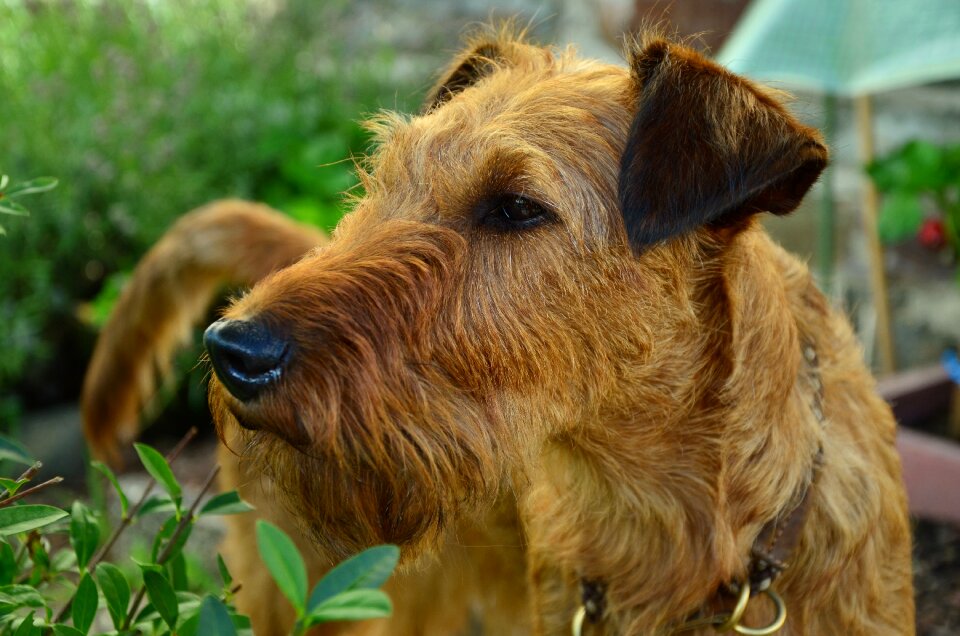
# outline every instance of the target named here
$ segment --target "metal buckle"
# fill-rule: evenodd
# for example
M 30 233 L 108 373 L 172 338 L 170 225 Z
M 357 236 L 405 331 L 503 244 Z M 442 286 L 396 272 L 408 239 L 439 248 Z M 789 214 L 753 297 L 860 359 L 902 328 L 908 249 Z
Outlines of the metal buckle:
M 586 610 L 585 606 L 581 605 L 575 614 L 572 621 L 572 636 L 582 636 L 582 629 L 586 614 Z
M 749 627 L 740 623 L 750 599 L 750 583 L 747 579 L 742 585 L 736 606 L 728 618 L 714 629 L 718 632 L 722 633 L 731 631 L 748 636 L 768 636 L 777 632 L 783 627 L 787 615 L 785 603 L 781 597 L 769 587 L 758 593 L 765 595 L 774 603 L 776 614 L 774 618 L 768 625 L 760 627 Z
M 686 632 L 708 627 L 712 627 L 718 633 L 724 633 L 733 632 L 747 636 L 769 636 L 779 631 L 785 623 L 787 614 L 785 602 L 776 592 L 769 588 L 763 590 L 758 593 L 768 597 L 774 603 L 776 614 L 772 621 L 767 625 L 759 627 L 751 627 L 740 624 L 750 600 L 750 584 L 748 579 L 741 585 L 737 602 L 732 612 L 728 615 L 722 615 L 688 621 L 675 629 L 674 633 Z M 571 628 L 571 636 L 582 636 L 582 630 L 586 615 L 586 607 L 581 605 L 573 617 Z
M 768 636 L 779 631 L 785 623 L 787 614 L 786 606 L 782 598 L 770 588 L 764 589 L 758 593 L 767 596 L 774 604 L 776 611 L 775 617 L 768 625 L 759 627 L 749 627 L 740 623 L 751 597 L 749 579 L 741 585 L 737 602 L 732 612 L 728 615 L 723 614 L 705 618 L 696 619 L 686 622 L 675 629 L 674 633 L 686 632 L 711 627 L 718 633 L 726 633 L 733 632 L 747 636 Z

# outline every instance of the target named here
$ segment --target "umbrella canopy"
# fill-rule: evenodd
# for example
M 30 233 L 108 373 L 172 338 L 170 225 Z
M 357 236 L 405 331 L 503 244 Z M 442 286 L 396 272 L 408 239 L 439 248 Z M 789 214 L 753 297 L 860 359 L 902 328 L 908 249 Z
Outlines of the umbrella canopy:
M 818 90 L 845 96 L 856 96 L 935 81 L 960 77 L 960 0 L 755 0 L 716 58 L 733 71 L 766 81 L 778 81 L 800 88 Z

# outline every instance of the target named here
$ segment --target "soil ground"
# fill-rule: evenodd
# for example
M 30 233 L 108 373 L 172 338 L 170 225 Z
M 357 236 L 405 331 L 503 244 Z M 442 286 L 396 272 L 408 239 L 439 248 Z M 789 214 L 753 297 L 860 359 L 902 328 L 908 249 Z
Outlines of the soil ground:
M 917 624 L 919 636 L 955 636 L 960 633 L 960 528 L 952 525 L 920 520 L 914 527 L 914 556 L 915 590 L 917 605 Z

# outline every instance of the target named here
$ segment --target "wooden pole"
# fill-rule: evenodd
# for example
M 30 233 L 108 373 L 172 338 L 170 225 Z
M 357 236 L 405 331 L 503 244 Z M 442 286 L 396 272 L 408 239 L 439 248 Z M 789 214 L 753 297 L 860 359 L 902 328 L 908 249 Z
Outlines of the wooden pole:
M 876 314 L 876 340 L 880 372 L 884 374 L 891 374 L 895 369 L 896 365 L 889 311 L 887 287 L 882 247 L 880 241 L 877 227 L 878 207 L 878 197 L 872 182 L 866 177 L 862 177 L 862 226 L 868 243 L 871 277 L 871 293 Z M 862 163 L 866 165 L 873 160 L 872 104 L 869 95 L 862 95 L 855 98 L 855 114 L 860 144 Z
M 836 192 L 833 166 L 828 166 L 821 176 L 822 190 L 822 196 L 819 214 L 817 233 L 818 237 L 816 258 L 820 287 L 832 298 L 834 291 L 833 277 L 834 277 L 836 218 L 834 199 Z M 836 123 L 837 97 L 831 93 L 827 93 L 824 98 L 824 109 L 823 132 L 828 147 L 833 153 L 836 134 Z

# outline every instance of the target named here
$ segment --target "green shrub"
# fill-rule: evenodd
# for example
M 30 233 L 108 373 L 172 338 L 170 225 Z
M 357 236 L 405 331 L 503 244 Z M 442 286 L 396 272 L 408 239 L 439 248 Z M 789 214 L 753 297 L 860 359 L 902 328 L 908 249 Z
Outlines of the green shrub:
M 303 0 L 276 3 L 179 0 L 174 2 L 61 0 L 47 1 L 6 0 L 0 4 L 0 166 L 10 174 L 56 174 L 62 186 L 36 203 L 28 224 L 14 217 L 3 223 L 9 235 L 0 250 L 0 395 L 17 394 L 44 401 L 75 397 L 90 345 L 89 331 L 77 318 L 78 303 L 93 298 L 111 273 L 129 269 L 179 214 L 217 197 L 236 196 L 259 199 L 329 228 L 340 216 L 340 192 L 354 184 L 349 154 L 365 150 L 366 136 L 354 121 L 384 105 L 395 106 L 395 95 L 384 75 L 391 56 L 343 30 L 348 0 L 319 3 Z
M 0 172 L 0 214 L 17 217 L 29 216 L 29 211 L 21 201 L 23 197 L 50 191 L 57 186 L 57 180 L 51 177 L 36 178 L 22 183 L 12 182 L 9 176 Z M 19 411 L 19 405 L 16 400 L 8 396 L 0 395 L 0 423 L 14 420 Z M 22 363 L 15 355 L 20 352 L 15 351 L 14 355 L 0 362 L 0 387 L 3 387 L 4 368 L 17 370 Z M 0 224 L 0 236 L 4 236 L 6 232 L 4 226 Z
M 954 259 L 960 256 L 960 144 L 938 145 L 916 139 L 872 162 L 866 170 L 883 196 L 878 228 L 881 238 L 888 243 L 899 242 L 916 236 L 922 245 L 934 250 L 947 252 Z
M 33 636 L 48 632 L 58 636 L 84 636 L 89 633 L 105 633 L 96 626 L 107 624 L 112 634 L 231 636 L 250 633 L 250 619 L 237 613 L 232 601 L 238 586 L 221 557 L 217 557 L 221 587 L 199 591 L 190 576 L 184 549 L 196 521 L 203 516 L 247 513 L 253 509 L 233 490 L 200 502 L 217 475 L 217 467 L 210 472 L 196 500 L 185 506 L 182 489 L 170 466 L 178 451 L 166 457 L 147 445 L 135 445 L 143 466 L 154 480 L 133 505 L 110 469 L 97 461 L 92 464 L 114 487 L 121 506 L 121 521 L 111 532 L 104 517 L 79 501 L 74 501 L 69 512 L 50 505 L 23 503 L 23 499 L 60 482 L 59 477 L 31 486 L 39 465 L 29 458 L 26 451 L 13 441 L 0 437 L 0 461 L 30 465 L 18 479 L 0 478 L 0 635 Z M 317 623 L 388 617 L 393 610 L 389 599 L 379 588 L 394 571 L 400 551 L 394 546 L 380 546 L 364 551 L 333 569 L 319 581 L 308 597 L 306 567 L 292 540 L 274 526 L 261 520 L 257 524 L 258 550 L 267 568 L 296 610 L 297 621 L 291 633 L 298 636 Z M 149 554 L 136 561 L 111 554 L 117 538 L 133 524 L 152 514 L 163 520 L 153 538 Z M 151 494 L 156 484 L 163 492 Z

